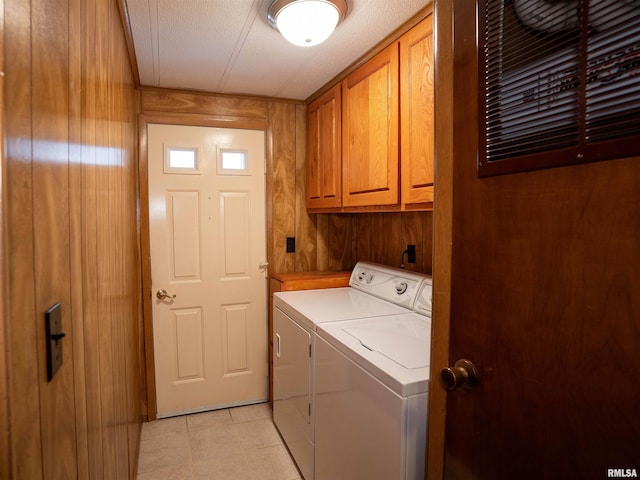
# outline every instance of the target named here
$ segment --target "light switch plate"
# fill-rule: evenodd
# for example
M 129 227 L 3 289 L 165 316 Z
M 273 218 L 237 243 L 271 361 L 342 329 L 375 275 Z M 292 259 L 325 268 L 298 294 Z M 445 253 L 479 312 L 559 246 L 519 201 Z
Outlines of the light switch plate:
M 296 249 L 295 241 L 295 237 L 287 237 L 286 240 L 286 253 L 295 253 Z
M 62 340 L 65 335 L 62 331 L 61 304 L 56 302 L 45 314 L 46 339 L 47 353 L 47 378 L 50 382 L 62 364 Z

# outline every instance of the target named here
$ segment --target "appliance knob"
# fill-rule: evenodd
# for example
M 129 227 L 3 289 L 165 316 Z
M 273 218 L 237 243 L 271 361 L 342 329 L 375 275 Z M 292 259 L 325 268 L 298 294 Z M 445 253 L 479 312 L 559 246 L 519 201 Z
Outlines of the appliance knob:
M 373 281 L 374 275 L 373 273 L 361 272 L 358 276 L 359 281 L 364 283 L 369 284 Z
M 396 287 L 396 292 L 398 295 L 402 295 L 403 294 L 407 291 L 408 285 L 406 282 L 402 282 L 398 284 L 396 284 L 395 289 Z

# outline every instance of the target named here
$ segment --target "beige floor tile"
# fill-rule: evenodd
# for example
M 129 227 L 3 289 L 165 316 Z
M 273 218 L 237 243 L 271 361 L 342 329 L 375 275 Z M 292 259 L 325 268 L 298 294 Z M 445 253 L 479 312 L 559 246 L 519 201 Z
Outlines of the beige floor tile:
M 263 419 L 268 419 L 272 418 L 272 410 L 270 404 L 266 403 L 251 405 L 233 408 L 229 410 L 231 416 L 234 422 L 239 423 Z
M 192 480 L 193 478 L 191 471 L 191 464 L 185 464 L 183 465 L 167 467 L 140 474 L 136 478 L 136 480 Z
M 230 414 L 229 409 L 221 409 L 223 410 L 218 410 L 188 415 L 186 417 L 187 427 L 189 431 L 205 428 L 218 427 L 231 425 L 233 421 Z
M 141 440 L 146 440 L 152 437 L 165 436 L 180 433 L 185 433 L 187 430 L 186 420 L 184 416 L 175 417 L 157 420 L 150 422 L 142 423 Z
M 196 430 L 188 432 L 192 458 L 193 462 L 204 462 L 217 459 L 242 455 L 243 443 L 235 430 L 234 425 L 228 426 L 214 427 Z
M 282 440 L 271 419 L 265 419 L 235 424 L 233 427 L 243 444 L 245 449 L 249 449 L 260 448 L 283 444 Z
M 189 464 L 191 461 L 189 438 L 187 433 L 177 433 L 171 435 L 152 437 L 146 440 L 140 441 L 140 452 L 138 466 L 138 473 L 145 473 L 167 467 Z
M 301 478 L 296 467 L 284 445 L 274 446 L 251 450 L 245 452 L 253 476 L 253 480 L 296 480 Z
M 192 480 L 254 480 L 251 474 L 248 463 L 244 455 L 240 454 L 239 456 L 233 455 L 214 460 L 195 462 L 192 467 L 193 469 L 193 476 Z
M 141 437 L 138 475 L 136 480 L 300 480 L 300 476 L 273 423 L 270 404 L 258 404 L 165 419 L 143 424 Z

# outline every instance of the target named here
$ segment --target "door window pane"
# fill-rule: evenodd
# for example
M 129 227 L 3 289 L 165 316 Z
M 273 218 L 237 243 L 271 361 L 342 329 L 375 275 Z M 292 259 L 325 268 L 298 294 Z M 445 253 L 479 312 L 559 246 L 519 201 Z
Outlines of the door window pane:
M 246 150 L 228 149 L 221 148 L 218 165 L 218 174 L 229 175 L 249 175 L 248 153 Z
M 199 151 L 198 147 L 174 147 L 168 146 L 165 148 L 164 173 L 191 174 L 199 174 Z

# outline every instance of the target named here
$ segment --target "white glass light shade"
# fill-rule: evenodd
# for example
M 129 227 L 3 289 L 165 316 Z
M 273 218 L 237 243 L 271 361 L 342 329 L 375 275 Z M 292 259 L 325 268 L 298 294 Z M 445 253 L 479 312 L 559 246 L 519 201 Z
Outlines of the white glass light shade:
M 288 41 L 299 46 L 313 46 L 323 42 L 332 34 L 340 18 L 340 13 L 334 5 L 326 1 L 320 0 L 302 0 L 291 3 L 283 8 L 277 15 L 276 20 L 277 28 Z

